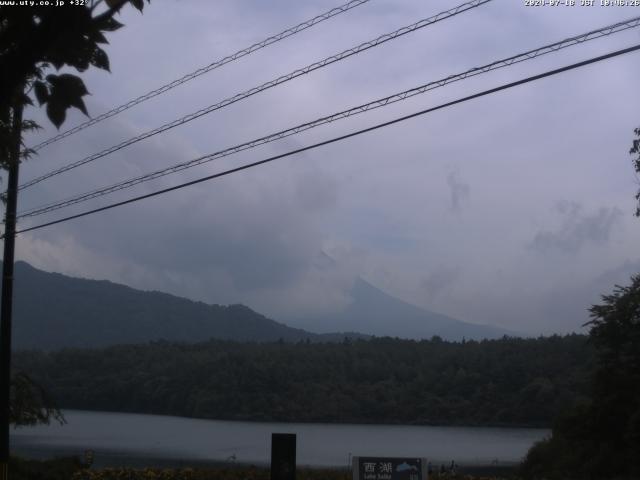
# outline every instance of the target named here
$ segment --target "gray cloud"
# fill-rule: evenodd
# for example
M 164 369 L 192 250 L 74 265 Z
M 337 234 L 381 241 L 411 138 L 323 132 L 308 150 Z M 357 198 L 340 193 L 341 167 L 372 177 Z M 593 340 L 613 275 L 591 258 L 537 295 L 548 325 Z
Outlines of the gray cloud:
M 300 181 L 296 186 L 295 196 L 301 207 L 311 213 L 318 212 L 333 207 L 337 204 L 337 197 L 339 193 L 338 185 L 333 177 L 327 172 L 316 168 L 315 171 L 310 171 L 305 173 L 301 176 Z
M 458 280 L 462 272 L 458 267 L 441 266 L 441 267 L 435 269 L 422 279 L 421 285 L 430 300 L 432 300 L 443 292 L 449 290 L 454 283 Z
M 591 244 L 601 246 L 606 244 L 609 240 L 612 232 L 622 216 L 622 211 L 616 207 L 609 208 L 603 207 L 590 214 L 583 212 L 582 206 L 576 203 L 562 202 L 556 208 L 563 218 L 560 226 L 554 231 L 547 230 L 538 232 L 529 246 L 540 253 L 546 253 L 557 251 L 568 253 L 575 253 L 586 245 Z
M 538 300 L 541 307 L 541 319 L 546 323 L 545 330 L 549 332 L 561 331 L 567 323 L 573 324 L 575 328 L 580 328 L 585 332 L 589 327 L 580 327 L 590 320 L 589 308 L 593 305 L 601 303 L 602 295 L 609 295 L 613 290 L 615 285 L 629 285 L 631 276 L 640 273 L 640 260 L 633 261 L 627 260 L 622 264 L 606 271 L 594 278 L 587 280 L 577 279 L 574 285 L 569 285 L 561 291 L 552 291 Z

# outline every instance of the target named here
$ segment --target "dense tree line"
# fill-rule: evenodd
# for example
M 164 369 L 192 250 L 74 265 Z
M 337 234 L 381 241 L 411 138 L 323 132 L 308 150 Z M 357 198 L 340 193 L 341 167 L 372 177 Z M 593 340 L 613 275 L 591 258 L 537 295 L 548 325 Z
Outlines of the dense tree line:
M 33 351 L 15 353 L 15 363 L 49 391 L 60 408 L 163 414 L 216 419 L 317 422 L 352 422 L 463 425 L 517 425 L 548 426 L 555 415 L 587 393 L 587 377 L 594 356 L 583 335 L 530 339 L 506 338 L 488 341 L 445 342 L 436 337 L 427 341 L 414 341 L 385 338 L 327 343 L 244 343 L 213 341 L 197 344 L 158 342 L 142 345 L 117 346 L 96 350 L 68 349 L 49 353 Z

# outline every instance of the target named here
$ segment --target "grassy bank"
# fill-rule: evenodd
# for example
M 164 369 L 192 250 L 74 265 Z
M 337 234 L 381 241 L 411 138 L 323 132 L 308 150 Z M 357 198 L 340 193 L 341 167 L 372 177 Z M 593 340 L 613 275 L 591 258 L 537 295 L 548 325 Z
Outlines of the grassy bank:
M 11 461 L 10 470 L 12 480 L 203 480 L 270 480 L 270 470 L 264 467 L 244 466 L 219 466 L 187 468 L 86 468 L 77 458 L 62 458 L 44 461 L 28 460 L 13 457 Z M 486 467 L 462 467 L 457 475 L 444 474 L 444 475 L 435 474 L 430 478 L 456 480 L 481 480 L 516 479 L 514 467 Z M 325 469 L 297 468 L 296 480 L 351 480 L 351 472 L 346 469 Z
M 120 480 L 124 479 L 139 480 L 270 480 L 270 473 L 268 469 L 246 468 L 206 469 L 154 469 L 148 468 L 146 469 L 114 469 L 90 470 L 79 472 L 74 475 L 73 480 Z M 346 470 L 312 469 L 297 469 L 296 480 L 351 480 L 352 476 L 350 471 Z M 434 479 L 463 480 L 497 480 L 516 479 L 513 475 L 504 476 L 486 475 L 478 476 L 465 473 L 459 473 L 455 475 L 445 474 L 441 475 L 435 474 L 430 478 Z
M 10 480 L 69 480 L 82 471 L 84 467 L 78 459 L 73 457 L 62 458 L 42 461 L 24 459 L 17 457 L 11 457 L 9 464 Z

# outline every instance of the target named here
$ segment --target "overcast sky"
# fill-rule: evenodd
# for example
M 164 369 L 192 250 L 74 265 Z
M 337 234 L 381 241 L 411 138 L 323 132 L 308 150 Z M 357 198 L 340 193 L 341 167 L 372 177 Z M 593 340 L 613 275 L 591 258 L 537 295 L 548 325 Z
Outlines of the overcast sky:
M 18 257 L 44 270 L 123 283 L 138 288 L 159 290 L 210 303 L 243 303 L 277 320 L 341 309 L 349 300 L 349 288 L 356 275 L 408 302 L 470 322 L 488 323 L 532 334 L 575 331 L 588 319 L 586 309 L 617 283 L 627 283 L 630 275 L 640 271 L 640 220 L 633 217 L 638 186 L 629 153 L 634 128 L 640 126 L 639 52 L 492 95 L 273 163 L 110 211 L 18 236 Z M 526 7 L 523 0 L 495 0 L 490 3 L 292 81 L 21 192 L 19 210 L 66 197 L 211 152 L 433 80 L 640 14 L 640 7 Z M 108 37 L 112 74 L 95 70 L 82 74 L 91 93 L 86 103 L 92 116 L 338 5 L 340 0 L 295 1 L 221 0 L 154 0 L 141 15 L 128 7 L 121 18 L 126 27 Z M 24 181 L 352 46 L 456 5 L 450 0 L 371 0 L 367 4 L 226 66 L 45 149 L 21 168 Z M 640 29 L 635 29 L 442 88 L 406 101 L 173 175 L 96 201 L 20 223 L 24 227 L 280 153 L 556 67 L 640 43 Z M 34 108 L 27 113 L 46 127 L 30 143 L 55 135 L 55 128 Z M 71 113 L 63 129 L 84 121 L 80 113 Z M 322 265 L 322 252 L 337 260 L 331 268 Z

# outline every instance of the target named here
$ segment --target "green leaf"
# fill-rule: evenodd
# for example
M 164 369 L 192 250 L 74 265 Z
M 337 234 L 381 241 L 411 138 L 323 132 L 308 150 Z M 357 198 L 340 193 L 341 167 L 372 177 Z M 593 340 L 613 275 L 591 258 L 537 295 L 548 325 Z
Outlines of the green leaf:
M 98 26 L 99 29 L 103 31 L 113 32 L 124 26 L 124 25 L 113 18 L 112 17 L 108 17 L 103 20 Z
M 76 97 L 78 98 L 72 98 L 70 102 L 70 105 L 78 109 L 83 112 L 86 116 L 88 116 L 88 112 L 85 104 L 81 97 Z
M 70 74 L 64 74 L 60 75 L 47 75 L 46 80 L 52 85 L 51 96 L 58 95 L 70 96 L 73 95 L 82 96 L 89 93 L 80 77 Z
M 34 149 L 30 148 L 24 148 L 21 152 L 20 154 L 22 159 L 27 160 L 31 158 L 37 154 L 37 153 Z
M 35 81 L 34 84 L 34 90 L 36 98 L 40 105 L 42 105 L 48 101 L 49 97 L 49 92 L 47 87 L 45 83 L 41 81 Z
M 96 47 L 94 51 L 93 55 L 91 59 L 91 64 L 98 68 L 108 71 L 110 71 L 109 59 L 105 51 L 98 47 Z
M 21 97 L 21 103 L 24 105 L 28 105 L 33 106 L 33 102 L 31 98 L 27 95 L 26 94 L 22 94 Z
M 51 61 L 52 65 L 58 70 L 64 65 L 64 62 L 59 59 L 55 58 L 52 58 Z
M 107 39 L 104 34 L 100 31 L 98 30 L 94 30 L 89 34 L 91 39 L 96 43 L 99 44 L 107 44 L 109 43 Z
M 144 3 L 143 0 L 130 0 L 130 2 L 134 7 L 140 11 L 142 11 L 144 7 Z
M 64 121 L 66 117 L 66 110 L 72 106 L 78 109 L 88 116 L 88 113 L 82 97 L 88 93 L 83 81 L 79 77 L 69 74 L 63 74 L 61 75 L 48 75 L 46 79 L 51 86 L 49 99 L 47 105 L 47 113 L 50 119 L 58 128 Z
M 66 108 L 58 102 L 51 100 L 47 103 L 47 107 L 46 109 L 48 117 L 58 130 L 66 118 Z

